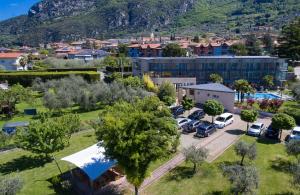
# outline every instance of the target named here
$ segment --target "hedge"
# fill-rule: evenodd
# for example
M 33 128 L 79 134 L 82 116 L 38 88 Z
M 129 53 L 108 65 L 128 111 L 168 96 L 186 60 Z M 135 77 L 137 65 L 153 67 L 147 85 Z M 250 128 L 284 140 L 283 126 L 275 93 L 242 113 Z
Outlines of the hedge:
M 4 82 L 6 81 L 11 85 L 19 83 L 25 87 L 31 86 L 33 81 L 37 78 L 41 78 L 44 81 L 54 79 L 58 79 L 70 76 L 71 75 L 81 76 L 86 80 L 90 82 L 95 81 L 100 79 L 100 74 L 96 72 L 92 71 L 76 71 L 56 72 L 45 72 L 27 71 L 23 71 L 21 72 L 0 72 L 0 82 Z

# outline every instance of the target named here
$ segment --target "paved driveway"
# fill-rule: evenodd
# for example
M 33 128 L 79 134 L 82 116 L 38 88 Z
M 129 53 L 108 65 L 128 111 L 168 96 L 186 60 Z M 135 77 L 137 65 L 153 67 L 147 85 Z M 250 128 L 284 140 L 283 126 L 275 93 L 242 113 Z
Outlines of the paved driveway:
M 205 138 L 195 138 L 193 135 L 196 133 L 186 134 L 181 134 L 180 141 L 180 149 L 194 145 L 198 147 L 204 147 L 208 149 L 209 151 L 209 156 L 208 161 L 212 161 L 216 158 L 221 154 L 238 139 L 243 134 L 247 127 L 247 123 L 241 120 L 239 115 L 234 114 L 234 123 L 222 129 L 218 129 L 217 132 L 216 132 L 209 137 Z M 269 118 L 260 118 L 256 121 L 261 122 L 267 126 L 271 123 L 271 119 Z M 204 120 L 211 121 L 211 117 L 207 116 L 202 120 Z M 189 113 L 185 113 L 185 117 L 187 114 Z

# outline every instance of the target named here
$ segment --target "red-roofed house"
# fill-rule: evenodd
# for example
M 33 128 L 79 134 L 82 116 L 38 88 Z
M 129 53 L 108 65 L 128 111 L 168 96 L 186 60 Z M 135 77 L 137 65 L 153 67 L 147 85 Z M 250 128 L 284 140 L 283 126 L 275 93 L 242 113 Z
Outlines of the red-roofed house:
M 19 62 L 23 54 L 21 53 L 0 53 L 0 69 L 9 70 L 17 70 L 22 69 Z
M 134 44 L 129 46 L 128 45 L 129 51 L 128 53 L 130 57 L 162 57 L 162 49 L 161 44 Z

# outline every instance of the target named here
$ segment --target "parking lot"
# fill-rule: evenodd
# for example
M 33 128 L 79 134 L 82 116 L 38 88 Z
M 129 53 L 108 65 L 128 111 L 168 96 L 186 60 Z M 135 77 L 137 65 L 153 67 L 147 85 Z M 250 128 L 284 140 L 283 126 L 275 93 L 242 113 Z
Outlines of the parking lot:
M 221 154 L 230 146 L 239 139 L 239 138 L 245 131 L 247 127 L 247 123 L 241 120 L 239 115 L 235 114 L 234 115 L 234 123 L 222 129 L 218 129 L 217 132 L 216 132 L 209 137 L 203 138 L 195 138 L 194 135 L 196 133 L 185 134 L 181 134 L 180 141 L 180 149 L 191 146 L 191 145 L 195 145 L 198 147 L 204 147 L 208 149 L 209 151 L 209 156 L 208 161 L 211 161 L 218 157 Z M 265 117 L 267 118 L 260 118 L 256 121 L 263 123 L 267 128 L 269 126 L 271 122 L 271 118 Z M 201 120 L 212 122 L 211 121 L 211 117 L 206 115 L 204 119 Z M 182 116 L 188 116 L 189 113 L 186 113 Z M 192 113 L 195 109 L 189 112 Z

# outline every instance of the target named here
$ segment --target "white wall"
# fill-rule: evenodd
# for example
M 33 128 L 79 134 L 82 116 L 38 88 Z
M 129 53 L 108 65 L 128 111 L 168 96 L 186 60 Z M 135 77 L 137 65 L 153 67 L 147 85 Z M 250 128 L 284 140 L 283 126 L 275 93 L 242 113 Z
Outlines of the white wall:
M 207 100 L 212 99 L 213 99 L 217 100 L 223 104 L 224 108 L 231 112 L 234 112 L 234 105 L 235 97 L 235 93 L 230 93 L 214 91 L 200 90 L 194 90 L 194 95 L 191 95 L 190 89 L 186 89 L 187 93 L 187 97 L 191 98 L 192 99 L 197 103 L 204 104 Z

